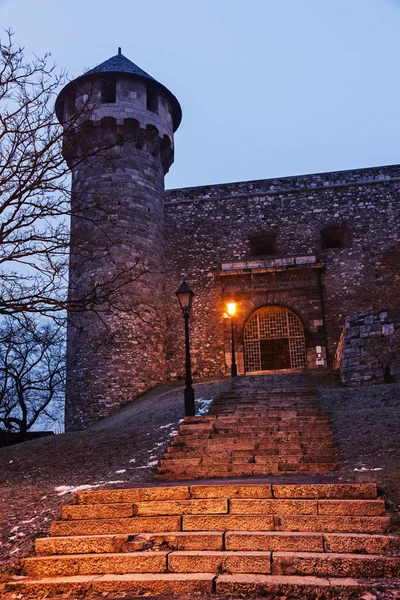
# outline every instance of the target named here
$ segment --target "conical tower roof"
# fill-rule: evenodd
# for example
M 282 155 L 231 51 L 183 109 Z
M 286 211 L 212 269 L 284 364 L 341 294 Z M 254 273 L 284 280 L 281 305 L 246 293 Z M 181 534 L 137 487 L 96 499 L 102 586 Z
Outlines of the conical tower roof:
M 118 48 L 118 53 L 67 84 L 60 93 L 57 98 L 55 106 L 57 116 L 61 123 L 63 116 L 62 103 L 67 93 L 80 81 L 86 78 L 93 78 L 102 73 L 125 73 L 141 79 L 150 80 L 166 94 L 171 103 L 173 118 L 174 132 L 178 128 L 181 121 L 182 115 L 180 104 L 174 95 L 162 84 L 122 54 L 121 48 Z
M 119 48 L 118 53 L 87 72 L 83 75 L 85 76 L 98 73 L 128 73 L 152 80 L 152 81 L 156 81 L 156 80 L 121 53 L 121 48 Z

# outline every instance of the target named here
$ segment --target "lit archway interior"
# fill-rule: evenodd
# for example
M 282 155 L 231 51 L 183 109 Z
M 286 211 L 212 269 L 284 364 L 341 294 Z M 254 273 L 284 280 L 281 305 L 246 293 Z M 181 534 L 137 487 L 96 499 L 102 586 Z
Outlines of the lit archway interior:
M 251 373 L 267 371 L 294 370 L 305 369 L 306 359 L 304 330 L 300 320 L 292 311 L 276 306 L 262 308 L 255 312 L 246 323 L 244 329 L 245 365 L 245 371 Z

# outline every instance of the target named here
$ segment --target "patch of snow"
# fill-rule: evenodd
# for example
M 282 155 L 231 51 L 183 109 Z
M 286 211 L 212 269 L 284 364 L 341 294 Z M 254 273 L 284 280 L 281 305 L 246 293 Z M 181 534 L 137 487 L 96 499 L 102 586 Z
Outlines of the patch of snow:
M 13 533 L 17 531 L 18 531 L 19 527 L 20 526 L 16 526 L 9 532 Z
M 158 460 L 153 460 L 155 461 L 151 461 L 146 465 L 135 467 L 139 469 L 150 468 L 158 464 Z
M 135 457 L 134 459 L 130 459 L 129 462 L 130 463 L 135 463 L 136 461 Z
M 78 491 L 82 491 L 91 489 L 97 487 L 99 487 L 99 484 L 95 484 L 91 485 L 87 484 L 88 485 L 74 486 L 61 486 L 55 487 L 55 492 L 56 490 L 58 496 L 62 496 L 68 493 L 74 493 Z
M 126 472 L 126 469 L 123 469 L 115 471 L 115 474 L 122 474 Z
M 363 466 L 364 467 L 358 468 L 354 468 L 353 470 L 357 472 L 374 471 L 379 471 L 384 469 L 382 468 L 373 468 L 369 469 Z
M 10 459 L 9 464 L 11 464 L 15 461 L 11 460 Z
M 108 484 L 115 484 L 124 483 L 125 480 L 112 480 L 110 481 L 106 481 L 103 483 Z
M 40 499 L 42 500 L 47 499 L 47 496 L 44 496 Z
M 169 434 L 170 437 L 173 437 L 177 435 L 178 434 L 178 430 L 172 430 Z
M 195 401 L 195 414 L 196 416 L 200 416 L 204 415 L 208 413 L 213 399 L 206 399 L 200 398 Z
M 158 429 L 162 429 L 170 427 L 173 427 L 174 425 L 174 423 L 168 423 L 168 424 L 160 426 Z
M 20 523 L 24 524 L 28 524 L 34 521 L 37 517 L 36 515 L 34 518 L 33 516 L 33 518 L 29 520 L 25 520 Z

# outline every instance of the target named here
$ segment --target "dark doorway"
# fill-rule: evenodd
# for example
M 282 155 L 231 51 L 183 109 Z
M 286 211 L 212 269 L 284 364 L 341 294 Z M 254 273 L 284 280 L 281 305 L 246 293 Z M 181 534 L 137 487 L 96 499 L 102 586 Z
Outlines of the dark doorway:
M 285 308 L 277 306 L 271 306 L 262 308 L 253 313 L 246 323 L 244 329 L 245 373 L 253 373 L 286 370 L 303 370 L 306 365 L 306 352 L 303 326 L 299 318 L 291 311 Z
M 261 362 L 261 368 L 263 371 L 274 370 L 290 369 L 291 365 L 289 343 L 289 338 L 276 339 L 260 340 Z

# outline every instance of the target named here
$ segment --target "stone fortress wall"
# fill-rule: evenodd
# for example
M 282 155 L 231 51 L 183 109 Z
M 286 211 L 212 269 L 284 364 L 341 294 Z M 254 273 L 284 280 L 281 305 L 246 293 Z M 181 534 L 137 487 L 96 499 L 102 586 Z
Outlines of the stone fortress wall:
M 56 114 L 62 124 L 76 122 L 76 131 L 65 130 L 63 151 L 72 172 L 71 254 L 68 296 L 73 303 L 91 296 L 92 290 L 104 292 L 94 310 L 77 311 L 72 303 L 68 321 L 66 430 L 81 429 L 110 414 L 158 384 L 181 377 L 184 370 L 184 344 L 183 321 L 174 292 L 186 277 L 196 294 L 190 322 L 193 371 L 195 378 L 228 375 L 231 361 L 231 321 L 225 314 L 227 300 L 236 300 L 238 308 L 234 321 L 238 373 L 278 370 L 316 369 L 332 365 L 345 318 L 361 311 L 390 309 L 399 304 L 400 258 L 400 165 L 164 191 L 164 177 L 174 160 L 173 136 L 181 120 L 181 107 L 171 92 L 119 52 L 65 86 L 56 100 Z M 88 103 L 89 116 L 78 111 Z
M 336 359 L 336 368 L 340 369 L 342 383 L 347 386 L 357 386 L 372 383 L 391 383 L 400 381 L 400 312 L 398 308 L 387 311 L 383 310 L 365 312 L 347 317 L 338 348 Z
M 165 194 L 167 298 L 173 298 L 173 292 L 182 278 L 186 277 L 196 294 L 191 321 L 194 374 L 206 377 L 225 373 L 229 359 L 230 321 L 224 318 L 225 301 L 233 296 L 239 301 L 235 327 L 237 339 L 239 371 L 243 373 L 243 325 L 254 310 L 266 305 L 279 305 L 293 310 L 302 320 L 305 330 L 307 350 L 307 367 L 313 368 L 332 364 L 345 319 L 349 315 L 373 309 L 391 308 L 399 304 L 399 271 L 394 272 L 391 266 L 400 246 L 400 165 L 375 168 L 171 190 Z M 173 378 L 182 372 L 182 327 L 176 307 L 172 300 L 167 317 L 167 356 L 169 377 Z M 262 235 L 275 239 L 272 253 L 256 256 L 250 240 Z M 346 232 L 343 247 L 327 247 L 322 234 L 329 227 Z

